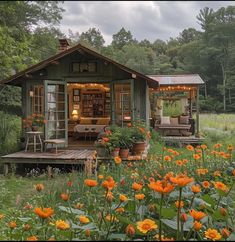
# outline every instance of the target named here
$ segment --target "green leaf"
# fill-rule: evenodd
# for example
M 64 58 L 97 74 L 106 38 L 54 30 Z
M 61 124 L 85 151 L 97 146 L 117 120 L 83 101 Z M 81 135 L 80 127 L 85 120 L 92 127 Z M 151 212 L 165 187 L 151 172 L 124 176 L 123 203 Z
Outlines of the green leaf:
M 27 218 L 18 218 L 19 220 L 26 223 L 27 222 L 33 218 L 25 217 Z
M 126 235 L 124 234 L 115 234 L 113 233 L 109 235 L 108 238 L 108 239 L 113 240 L 117 239 L 117 240 L 121 241 L 125 241 L 126 237 Z
M 76 209 L 66 207 L 62 206 L 59 206 L 58 208 L 63 211 L 69 213 L 80 215 L 84 215 L 85 214 L 84 211 L 83 211 Z
M 173 230 L 177 230 L 177 222 L 176 220 L 162 219 L 160 220 L 167 226 L 173 229 Z M 188 220 L 187 220 L 185 224 L 184 222 L 183 231 L 188 231 L 192 228 L 193 224 L 193 219 L 190 217 L 188 217 Z
M 215 200 L 211 198 L 211 195 L 210 197 L 207 193 L 206 195 L 202 196 L 202 199 L 213 207 L 216 205 L 216 201 Z
M 170 208 L 162 208 L 162 217 L 165 218 L 170 219 L 176 216 L 176 211 L 174 209 Z
M 223 220 L 223 221 L 227 219 L 228 215 L 224 216 L 221 214 L 219 210 L 216 210 L 212 215 L 213 219 L 217 221 L 222 220 Z
M 131 222 L 127 217 L 120 216 L 122 215 L 118 215 L 116 216 L 119 221 L 123 223 L 128 225 L 129 224 L 133 224 L 132 220 Z
M 91 230 L 95 230 L 96 229 L 96 225 L 95 224 L 91 222 L 91 223 L 84 225 L 78 225 L 73 223 L 72 222 L 71 227 L 74 229 L 89 230 L 87 229 Z

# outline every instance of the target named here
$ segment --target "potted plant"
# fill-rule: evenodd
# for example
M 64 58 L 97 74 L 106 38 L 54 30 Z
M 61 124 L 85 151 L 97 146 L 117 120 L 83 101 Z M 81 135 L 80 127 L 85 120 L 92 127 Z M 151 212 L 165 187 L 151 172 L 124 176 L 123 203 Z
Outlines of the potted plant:
M 121 135 L 119 141 L 120 145 L 120 149 L 119 154 L 122 159 L 124 159 L 128 158 L 130 149 L 132 146 L 132 142 L 130 129 L 126 127 L 122 127 L 124 128 L 121 128 Z
M 132 128 L 132 133 L 131 138 L 133 143 L 132 150 L 133 155 L 140 155 L 144 152 L 146 145 L 147 141 L 150 137 L 150 133 L 146 128 L 144 123 L 139 123 L 141 122 L 134 124 Z
M 97 156 L 102 157 L 109 157 L 108 141 L 109 139 L 106 137 L 102 137 L 102 138 L 97 140 L 95 143 L 95 147 L 97 154 Z
M 23 127 L 26 128 L 31 128 L 32 131 L 38 131 L 39 127 L 42 127 L 46 122 L 46 120 L 45 120 L 43 115 L 41 114 L 31 114 L 33 115 L 29 116 L 25 119 L 23 119 Z

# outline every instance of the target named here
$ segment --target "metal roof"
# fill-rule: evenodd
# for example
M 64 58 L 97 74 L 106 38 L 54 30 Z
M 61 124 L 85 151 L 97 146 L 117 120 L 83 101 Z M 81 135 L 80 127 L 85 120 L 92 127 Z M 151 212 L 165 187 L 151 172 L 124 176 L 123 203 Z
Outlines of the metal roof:
M 160 86 L 169 85 L 200 85 L 204 84 L 204 82 L 198 74 L 180 74 L 178 75 L 146 75 L 149 77 L 153 79 L 158 82 Z

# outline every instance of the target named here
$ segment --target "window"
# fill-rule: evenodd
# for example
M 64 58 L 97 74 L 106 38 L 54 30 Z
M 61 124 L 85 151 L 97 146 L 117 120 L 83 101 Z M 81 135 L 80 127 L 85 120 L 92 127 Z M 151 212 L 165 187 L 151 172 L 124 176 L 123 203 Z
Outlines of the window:
M 43 85 L 34 85 L 33 89 L 34 90 L 30 92 L 30 96 L 32 97 L 32 113 L 43 114 L 44 114 L 44 89 Z
M 77 73 L 96 73 L 97 71 L 97 63 L 95 62 L 73 62 L 71 68 L 72 72 Z

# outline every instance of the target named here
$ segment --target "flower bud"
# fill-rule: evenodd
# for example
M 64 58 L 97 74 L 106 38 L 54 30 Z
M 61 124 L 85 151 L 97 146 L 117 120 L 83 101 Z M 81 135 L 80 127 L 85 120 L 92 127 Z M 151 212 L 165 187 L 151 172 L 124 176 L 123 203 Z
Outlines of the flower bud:
M 186 213 L 182 213 L 180 216 L 180 221 L 182 222 L 186 222 L 188 218 Z
M 129 237 L 133 237 L 135 233 L 135 231 L 134 227 L 130 224 L 126 227 L 125 231 L 126 233 Z
M 220 214 L 223 216 L 227 216 L 227 210 L 225 208 L 221 207 L 220 210 Z

